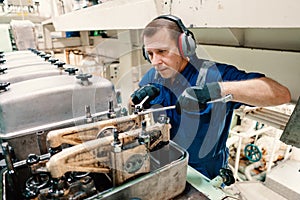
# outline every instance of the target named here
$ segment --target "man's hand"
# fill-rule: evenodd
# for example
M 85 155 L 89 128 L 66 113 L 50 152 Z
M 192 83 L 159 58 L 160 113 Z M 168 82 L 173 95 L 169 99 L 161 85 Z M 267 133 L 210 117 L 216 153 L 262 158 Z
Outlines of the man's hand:
M 176 110 L 178 114 L 181 114 L 181 110 L 192 111 L 198 111 L 202 110 L 206 108 L 206 103 L 211 100 L 221 98 L 221 89 L 218 83 L 214 82 L 215 83 L 209 83 L 205 85 L 202 89 L 197 86 L 190 87 L 186 88 L 182 94 L 179 97 L 176 103 Z
M 153 84 L 148 84 L 144 86 L 143 86 L 137 90 L 131 95 L 131 99 L 134 105 L 139 104 L 146 96 L 150 96 L 149 97 L 145 102 L 143 105 L 144 108 L 147 109 L 151 107 L 150 102 L 150 101 L 154 99 L 159 95 L 160 91 L 160 89 L 156 86 Z

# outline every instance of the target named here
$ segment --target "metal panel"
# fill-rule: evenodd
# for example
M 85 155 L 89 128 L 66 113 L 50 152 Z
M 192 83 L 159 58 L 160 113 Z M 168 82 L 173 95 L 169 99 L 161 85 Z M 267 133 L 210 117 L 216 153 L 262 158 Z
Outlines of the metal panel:
M 0 82 L 6 82 L 15 83 L 35 78 L 36 78 L 59 75 L 64 74 L 68 74 L 61 68 L 56 68 L 58 67 L 49 63 L 47 64 L 49 65 L 30 65 L 22 67 L 8 69 L 5 74 L 0 74 Z
M 300 27 L 299 21 L 300 17 L 298 10 L 299 6 L 299 1 L 295 0 L 279 1 L 281 0 L 267 0 L 263 1 L 257 0 L 242 0 L 244 1 L 236 0 L 212 0 L 206 1 L 200 0 L 191 0 L 185 1 L 177 0 L 173 0 L 171 6 L 171 14 L 173 14 L 181 17 L 188 27 L 226 27 L 235 28 L 239 27 L 246 28 L 255 28 L 262 27 L 267 28 L 274 27 L 272 28 L 279 27 L 285 28 L 292 27 Z
M 299 170 L 300 166 L 300 162 L 296 160 L 287 160 L 287 161 L 280 163 L 275 167 L 266 175 L 265 186 L 278 193 L 290 200 L 293 200 L 300 199 L 300 190 L 299 183 L 300 179 Z
M 261 1 L 257 0 L 248 0 L 244 1 L 236 0 L 225 0 L 221 1 L 213 0 L 208 1 L 190 0 L 183 1 L 179 0 L 168 1 L 162 0 L 115 0 L 87 8 L 71 12 L 54 18 L 53 22 L 56 30 L 61 31 L 92 30 L 130 29 L 141 29 L 152 19 L 158 15 L 163 14 L 173 14 L 181 17 L 187 26 L 194 27 L 227 27 L 235 28 L 240 27 L 244 28 L 271 27 L 282 27 L 286 28 L 291 27 L 300 27 L 299 21 L 300 15 L 298 11 L 299 3 L 297 0 L 290 0 L 286 1 L 274 0 Z
M 292 145 L 296 147 L 300 148 L 300 108 L 300 98 L 299 98 L 297 103 L 291 116 L 281 136 L 280 140 L 285 143 L 289 145 Z
M 107 110 L 109 101 L 114 99 L 114 91 L 112 83 L 109 81 L 100 77 L 93 77 L 90 81 L 89 85 L 85 86 L 80 83 L 80 81 L 73 76 L 63 75 L 58 76 L 53 76 L 34 79 L 21 82 L 10 85 L 7 91 L 2 91 L 0 94 L 0 120 L 1 132 L 5 134 L 42 125 L 61 121 L 85 115 L 85 105 L 91 106 L 93 113 Z
M 100 30 L 123 29 L 138 29 L 142 28 L 151 20 L 159 14 L 156 6 L 163 5 L 161 0 L 160 4 L 156 4 L 156 0 L 114 0 L 101 4 L 90 7 L 84 9 L 78 10 L 56 17 L 54 17 L 53 22 L 56 31 L 71 31 L 94 30 Z

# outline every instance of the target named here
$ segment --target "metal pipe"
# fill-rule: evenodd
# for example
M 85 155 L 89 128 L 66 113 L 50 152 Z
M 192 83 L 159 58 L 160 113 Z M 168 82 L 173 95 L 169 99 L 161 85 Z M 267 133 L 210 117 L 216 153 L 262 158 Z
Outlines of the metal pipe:
M 17 174 L 14 167 L 10 152 L 9 147 L 9 146 L 8 142 L 4 142 L 0 145 L 2 146 L 3 153 L 5 157 L 5 161 L 7 166 L 7 172 L 8 177 L 7 177 L 10 188 L 14 188 L 14 193 L 18 199 L 19 198 L 23 195 L 21 195 L 21 190 L 19 186 L 20 186 L 18 179 Z
M 274 154 L 275 154 L 276 142 L 277 138 L 275 137 L 274 136 L 273 142 L 273 146 L 270 156 L 267 169 L 267 173 L 270 172 L 273 162 Z
M 252 179 L 251 170 L 252 170 L 256 168 L 261 166 L 262 164 L 262 162 L 255 162 L 251 164 L 246 167 L 245 168 L 245 169 L 244 173 L 246 177 L 250 182 Z
M 237 150 L 235 161 L 234 172 L 234 177 L 237 178 L 238 174 L 239 163 L 241 151 L 242 139 L 242 137 L 239 137 L 238 145 Z
M 138 115 L 142 115 L 155 112 L 163 111 L 171 109 L 175 109 L 175 105 L 171 106 L 169 106 L 165 107 L 152 109 L 148 109 L 144 111 L 139 112 Z

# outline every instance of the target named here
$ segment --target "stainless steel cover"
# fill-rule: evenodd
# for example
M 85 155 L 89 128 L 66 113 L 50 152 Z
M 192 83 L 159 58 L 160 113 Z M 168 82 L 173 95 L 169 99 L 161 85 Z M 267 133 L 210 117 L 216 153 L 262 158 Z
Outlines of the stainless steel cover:
M 10 60 L 18 58 L 22 58 L 31 57 L 37 56 L 38 55 L 34 54 L 34 52 L 27 50 L 23 50 L 25 51 L 17 51 L 7 52 L 3 52 L 4 57 L 6 60 Z
M 36 60 L 40 58 L 41 60 L 41 57 L 36 54 L 35 54 L 31 52 L 32 53 L 22 54 L 8 55 L 2 54 L 4 55 L 3 59 L 4 59 L 8 62 L 17 62 L 17 61 L 21 62 L 23 60 L 29 61 L 30 60 Z
M 49 62 L 46 61 L 41 58 L 37 57 L 36 58 L 28 59 L 27 60 L 21 59 L 17 59 L 13 61 L 9 62 L 5 62 L 5 63 L 0 65 L 1 68 L 5 68 L 10 69 L 22 67 L 26 66 L 41 65 L 49 65 Z
M 39 65 L 48 64 L 50 63 L 44 60 L 46 59 L 42 57 L 33 52 L 29 51 L 16 51 L 18 52 L 13 52 L 1 54 L 0 52 L 1 58 L 1 63 L 0 67 L 2 68 L 6 68 L 10 69 L 18 67 L 26 66 L 30 65 L 34 65 L 41 64 Z M 44 55 L 46 55 L 45 52 Z
M 0 82 L 7 82 L 14 83 L 31 79 L 43 77 L 59 75 L 66 74 L 67 76 L 67 72 L 60 68 L 56 68 L 58 67 L 47 62 L 47 65 L 30 65 L 22 67 L 14 68 L 10 68 L 5 71 L 5 73 L 1 74 L 0 75 Z
M 89 105 L 93 113 L 108 110 L 108 102 L 115 99 L 114 85 L 109 81 L 101 77 L 92 77 L 89 81 L 84 83 L 82 82 L 74 76 L 64 75 L 60 76 L 44 77 L 25 81 L 13 84 L 10 85 L 7 91 L 1 91 L 0 96 L 0 129 L 2 134 L 6 134 L 42 125 L 61 121 L 85 115 L 85 106 Z

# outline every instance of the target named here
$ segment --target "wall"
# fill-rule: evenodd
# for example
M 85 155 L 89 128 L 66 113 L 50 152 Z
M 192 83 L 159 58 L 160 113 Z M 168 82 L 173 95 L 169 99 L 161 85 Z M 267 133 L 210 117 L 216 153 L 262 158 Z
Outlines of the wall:
M 296 52 L 267 50 L 256 49 L 236 47 L 229 47 L 209 45 L 199 45 L 197 49 L 197 54 L 201 57 L 214 60 L 219 62 L 223 62 L 235 65 L 239 68 L 248 71 L 255 71 L 264 73 L 268 76 L 272 78 L 282 84 L 286 86 L 290 89 L 292 96 L 292 101 L 296 102 L 300 94 L 300 54 Z

